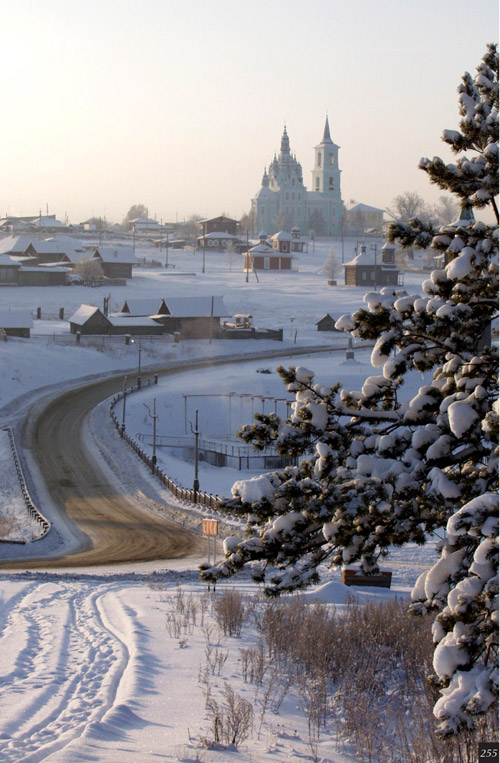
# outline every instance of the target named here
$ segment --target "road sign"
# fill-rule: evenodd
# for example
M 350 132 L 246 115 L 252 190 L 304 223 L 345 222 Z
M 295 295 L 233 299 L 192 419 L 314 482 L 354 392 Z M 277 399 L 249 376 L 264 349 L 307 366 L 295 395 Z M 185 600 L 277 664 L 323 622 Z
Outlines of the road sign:
M 203 534 L 209 536 L 218 536 L 218 520 L 208 519 L 203 519 L 202 522 Z

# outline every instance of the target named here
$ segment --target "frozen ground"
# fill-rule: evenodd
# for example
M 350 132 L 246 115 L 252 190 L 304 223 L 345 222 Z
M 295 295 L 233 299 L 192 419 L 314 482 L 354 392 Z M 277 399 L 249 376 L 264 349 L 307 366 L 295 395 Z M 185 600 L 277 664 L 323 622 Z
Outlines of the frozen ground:
M 199 680 L 200 670 L 206 663 L 207 636 L 199 626 L 184 638 L 172 637 L 167 626 L 177 605 L 178 587 L 201 603 L 206 591 L 197 578 L 198 559 L 170 564 L 153 564 L 70 573 L 2 572 L 0 608 L 0 732 L 2 761 L 156 761 L 277 761 L 311 759 L 306 720 L 296 696 L 287 697 L 278 715 L 267 714 L 260 735 L 255 731 L 239 750 L 209 751 L 198 746 L 209 725 Z M 236 256 L 230 266 L 224 255 L 208 254 L 206 273 L 201 273 L 201 254 L 169 252 L 172 269 L 144 268 L 136 271 L 126 287 L 111 287 L 110 307 L 117 310 L 125 298 L 173 295 L 223 295 L 229 313 L 252 312 L 256 326 L 284 327 L 284 347 L 296 348 L 330 343 L 333 336 L 317 332 L 315 323 L 328 311 L 336 318 L 361 304 L 364 288 L 329 287 L 321 271 L 332 243 L 317 242 L 315 252 L 301 257 L 299 274 L 261 274 L 247 283 Z M 60 345 L 53 339 L 69 330 L 66 321 L 36 322 L 32 340 L 11 340 L 0 344 L 0 425 L 19 425 L 40 396 L 79 379 L 116 372 L 132 375 L 137 369 L 137 347 L 123 345 L 108 350 Z M 157 399 L 159 431 L 185 431 L 184 394 L 252 393 L 255 405 L 263 404 L 259 397 L 286 397 L 274 369 L 279 362 L 309 366 L 324 382 L 340 379 L 356 387 L 356 379 L 371 373 L 368 353 L 357 349 L 358 364 L 343 365 L 343 353 L 251 363 L 186 373 L 128 398 L 127 431 L 146 432 L 152 421 L 143 405 Z M 103 290 L 80 287 L 4 289 L 0 295 L 2 307 L 36 309 L 53 316 L 63 306 L 67 317 L 83 302 L 102 306 Z M 251 398 L 233 399 L 230 412 L 228 398 L 188 398 L 187 419 L 191 423 L 196 406 L 200 411 L 200 429 L 213 434 L 228 434 L 249 419 Z M 387 563 L 395 573 L 393 590 L 359 589 L 362 600 L 407 595 L 418 574 L 434 560 L 433 543 L 423 548 L 409 547 L 394 552 Z M 253 351 L 256 342 L 185 342 L 143 351 L 143 366 L 168 360 Z M 220 646 L 229 656 L 213 690 L 229 681 L 237 693 L 257 702 L 238 670 L 239 650 L 254 644 L 255 635 L 249 628 L 240 638 L 222 638 Z M 354 763 L 356 757 L 347 739 L 337 739 L 333 725 L 320 736 L 319 755 L 327 763 Z M 22 512 L 2 436 L 0 440 L 2 513 Z M 226 493 L 235 477 L 234 470 L 203 467 L 200 478 L 202 489 Z M 312 593 L 341 608 L 349 592 L 336 573 L 326 573 L 323 586 Z M 102 416 L 101 430 L 93 418 L 94 433 L 119 455 L 125 447 Z M 180 481 L 190 483 L 193 466 L 179 458 L 165 463 Z M 127 479 L 137 482 L 154 480 L 142 463 L 134 461 Z M 226 585 L 247 592 L 255 588 L 244 575 Z M 411 291 L 417 291 L 421 276 L 405 275 Z M 345 260 L 353 256 L 353 241 L 345 247 Z M 276 348 L 276 342 L 258 342 L 258 348 Z M 157 249 L 142 253 L 159 259 Z M 262 367 L 272 369 L 272 374 L 256 373 Z M 62 524 L 53 531 L 65 534 Z M 340 242 L 332 244 L 340 255 Z

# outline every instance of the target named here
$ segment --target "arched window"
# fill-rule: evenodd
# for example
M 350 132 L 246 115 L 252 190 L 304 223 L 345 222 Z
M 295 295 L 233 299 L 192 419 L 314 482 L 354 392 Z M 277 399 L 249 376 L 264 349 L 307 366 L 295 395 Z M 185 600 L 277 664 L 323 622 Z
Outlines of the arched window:
M 329 188 L 332 189 L 334 188 L 334 179 L 333 177 L 329 177 Z
M 329 163 L 330 165 L 334 165 L 334 155 L 335 154 L 331 153 L 329 155 Z
M 317 159 L 317 166 L 320 167 L 321 165 L 321 153 L 318 152 Z
M 316 179 L 316 189 L 314 190 L 319 191 L 320 185 L 320 180 L 318 176 Z

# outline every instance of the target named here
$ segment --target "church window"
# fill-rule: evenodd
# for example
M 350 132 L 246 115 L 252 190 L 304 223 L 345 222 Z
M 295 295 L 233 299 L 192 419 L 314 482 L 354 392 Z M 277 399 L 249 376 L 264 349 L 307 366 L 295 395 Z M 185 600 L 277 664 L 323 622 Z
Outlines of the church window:
M 334 179 L 333 177 L 329 177 L 329 186 L 332 190 L 334 187 Z
M 288 192 L 286 192 L 285 195 L 285 200 L 288 200 L 289 196 Z
M 329 155 L 329 163 L 330 165 L 334 165 L 334 155 L 335 154 L 331 153 Z
M 295 178 L 292 178 L 292 186 L 295 186 Z
M 319 191 L 320 185 L 320 180 L 318 176 L 316 179 L 316 186 L 315 190 L 318 191 Z
M 320 167 L 321 165 L 321 153 L 318 153 L 317 158 L 317 166 Z

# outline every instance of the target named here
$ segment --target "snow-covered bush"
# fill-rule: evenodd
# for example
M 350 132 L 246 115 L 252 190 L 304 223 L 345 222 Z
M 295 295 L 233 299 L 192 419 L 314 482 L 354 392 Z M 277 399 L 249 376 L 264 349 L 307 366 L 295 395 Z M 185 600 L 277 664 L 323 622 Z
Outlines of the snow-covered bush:
M 490 344 L 491 325 L 498 314 L 498 212 L 494 196 L 498 191 L 498 54 L 495 46 L 489 45 L 475 80 L 467 73 L 459 89 L 460 131 L 445 130 L 443 138 L 460 157 L 448 165 L 438 158 L 419 162 L 432 182 L 460 197 L 467 220 L 435 230 L 418 219 L 392 225 L 390 237 L 405 246 L 432 247 L 442 258 L 442 266 L 431 273 L 419 294 L 409 295 L 397 286 L 364 296 L 365 307 L 339 321 L 336 327 L 358 337 L 375 341 L 372 362 L 382 373 L 367 378 L 361 390 L 351 391 L 315 383 L 313 372 L 303 368 L 278 369 L 288 389 L 297 396 L 290 419 L 257 414 L 254 423 L 242 428 L 239 436 L 259 449 L 273 443 L 281 454 L 302 456 L 300 464 L 233 487 L 233 497 L 222 502 L 223 510 L 247 517 L 249 537 L 227 547 L 225 558 L 215 565 L 202 565 L 202 578 L 214 582 L 251 562 L 254 579 L 264 583 L 269 594 L 298 589 L 318 580 L 318 566 L 326 562 L 337 565 L 359 562 L 366 573 L 375 572 L 390 546 L 424 542 L 439 527 L 447 531 L 438 563 L 416 583 L 413 611 L 436 610 L 434 680 L 442 692 L 435 709 L 441 735 L 448 736 L 474 724 L 474 716 L 486 712 L 498 695 L 497 597 L 498 545 L 497 499 L 498 483 L 498 350 Z M 433 378 L 407 403 L 399 395 L 407 373 L 433 371 Z M 474 221 L 471 209 L 488 205 L 494 210 L 496 225 Z

